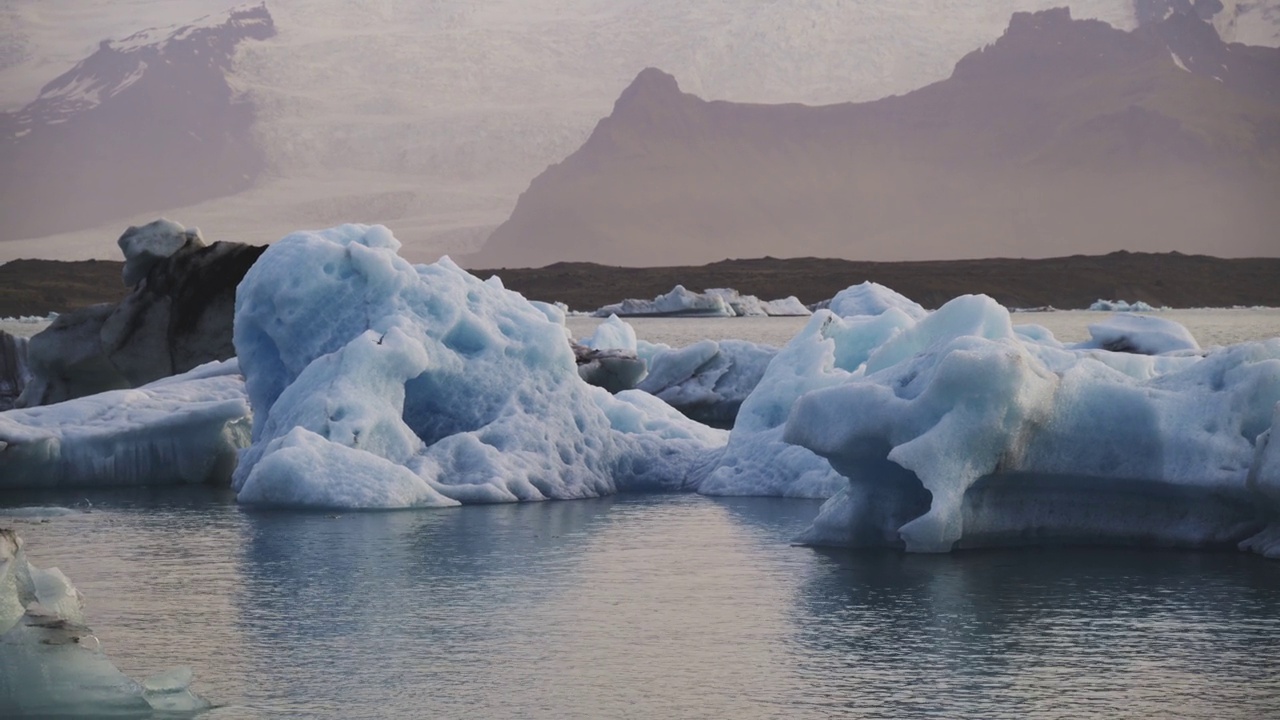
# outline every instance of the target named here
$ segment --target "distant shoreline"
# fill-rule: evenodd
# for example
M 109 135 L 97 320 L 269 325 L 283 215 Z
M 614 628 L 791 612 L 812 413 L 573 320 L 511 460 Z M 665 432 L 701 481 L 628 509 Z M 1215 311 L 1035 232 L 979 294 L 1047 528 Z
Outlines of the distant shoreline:
M 506 286 L 534 300 L 566 303 L 572 310 L 589 311 L 626 298 L 650 299 L 680 284 L 694 291 L 726 286 L 768 301 L 793 295 L 808 305 L 829 298 L 846 287 L 865 281 L 879 282 L 932 309 L 961 294 L 984 293 L 1010 308 L 1083 309 L 1097 300 L 1123 300 L 1177 308 L 1253 306 L 1280 307 L 1280 258 L 1250 258 L 1228 259 L 1199 255 L 1115 252 L 1107 255 L 1033 259 L 1002 258 L 946 261 L 868 262 L 815 258 L 727 260 L 702 266 L 620 267 L 581 263 L 558 263 L 540 268 L 488 269 L 469 270 L 482 278 L 497 274 Z M 103 302 L 118 302 L 128 291 L 121 280 L 122 262 L 97 260 L 83 261 L 13 260 L 0 265 L 0 317 L 49 314 Z

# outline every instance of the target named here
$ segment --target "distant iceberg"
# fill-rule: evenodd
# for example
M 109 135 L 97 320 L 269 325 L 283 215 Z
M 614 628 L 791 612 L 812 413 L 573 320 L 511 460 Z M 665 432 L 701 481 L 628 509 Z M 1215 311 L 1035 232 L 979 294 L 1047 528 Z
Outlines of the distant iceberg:
M 1132 303 L 1122 300 L 1108 300 L 1098 299 L 1087 309 L 1091 311 L 1112 312 L 1154 312 L 1165 308 L 1157 308 L 1143 301 L 1137 301 Z
M 139 683 L 122 674 L 101 650 L 100 642 L 84 624 L 82 597 L 67 577 L 55 568 L 43 570 L 27 562 L 22 540 L 11 530 L 0 528 L 0 716 L 7 718 L 32 717 L 153 717 L 155 712 L 193 714 L 210 706 L 188 689 L 193 676 L 188 668 L 175 668 Z
M 652 396 L 635 390 L 612 395 L 581 380 L 563 326 L 550 318 L 550 305 L 535 306 L 494 278 L 482 282 L 446 258 L 432 265 L 412 266 L 395 253 L 401 244 L 383 226 L 348 225 L 317 232 L 294 233 L 272 245 L 246 276 L 237 293 L 234 339 L 254 415 L 252 446 L 243 453 L 232 484 L 241 502 L 291 506 L 381 508 L 596 497 L 625 489 L 671 489 L 693 485 L 713 463 L 725 441 L 725 433 L 693 422 Z
M 635 317 L 726 317 L 749 316 L 807 316 L 811 312 L 794 296 L 772 301 L 763 301 L 752 295 L 741 295 L 738 291 L 727 288 L 714 288 L 700 294 L 688 290 L 682 285 L 676 285 L 672 290 L 651 300 L 629 299 L 599 308 L 593 315 L 606 318 L 611 315 Z

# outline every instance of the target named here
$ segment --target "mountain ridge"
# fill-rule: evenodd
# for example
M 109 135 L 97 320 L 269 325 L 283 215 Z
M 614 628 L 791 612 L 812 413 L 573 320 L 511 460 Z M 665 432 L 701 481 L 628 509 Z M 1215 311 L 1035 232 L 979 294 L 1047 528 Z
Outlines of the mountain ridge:
M 533 180 L 511 215 L 467 265 L 524 266 L 570 259 L 636 266 L 673 262 L 695 264 L 744 255 L 811 255 L 875 260 L 954 259 L 975 253 L 1045 258 L 1066 246 L 1097 254 L 1117 249 L 1263 255 L 1280 252 L 1271 231 L 1280 221 L 1269 198 L 1280 188 L 1280 91 L 1280 51 L 1227 45 L 1213 35 L 1217 57 L 1233 56 L 1219 78 L 1182 66 L 1166 35 L 1189 47 L 1213 28 L 1181 15 L 1131 32 L 1096 21 L 1076 20 L 1064 9 L 1015 14 L 1000 39 L 961 58 L 951 77 L 905 95 L 869 102 L 822 106 L 741 104 L 704 100 L 679 91 L 675 79 L 651 68 L 641 73 L 580 148 Z M 1220 238 L 1238 239 L 1225 251 Z
M 264 4 L 234 8 L 222 16 L 173 28 L 138 32 L 120 41 L 103 40 L 93 54 L 44 86 L 36 99 L 16 112 L 0 114 L 0 163 L 7 169 L 0 179 L 0 241 L 87 228 L 115 218 L 236 192 L 249 186 L 265 164 L 252 135 L 254 107 L 236 96 L 225 78 L 236 46 L 244 40 L 262 40 L 275 35 L 274 23 Z

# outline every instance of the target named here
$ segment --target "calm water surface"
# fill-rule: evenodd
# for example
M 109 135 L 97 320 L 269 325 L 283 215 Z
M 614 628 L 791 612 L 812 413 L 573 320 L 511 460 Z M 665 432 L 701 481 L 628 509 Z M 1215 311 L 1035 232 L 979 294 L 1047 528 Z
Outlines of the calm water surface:
M 196 670 L 196 689 L 220 705 L 207 717 L 732 718 L 1062 717 L 1264 718 L 1280 716 L 1280 564 L 1248 555 L 1116 550 L 1026 550 L 931 556 L 816 551 L 787 542 L 814 517 L 816 501 L 705 498 L 691 495 L 639 495 L 593 500 L 398 512 L 329 514 L 252 511 L 238 507 L 226 493 L 186 490 L 89 494 L 93 511 L 48 519 L 5 517 L 26 539 L 33 562 L 62 567 L 87 597 L 89 622 L 122 670 L 138 677 L 181 663 Z M 7 506 L 49 503 L 49 495 L 0 499 Z

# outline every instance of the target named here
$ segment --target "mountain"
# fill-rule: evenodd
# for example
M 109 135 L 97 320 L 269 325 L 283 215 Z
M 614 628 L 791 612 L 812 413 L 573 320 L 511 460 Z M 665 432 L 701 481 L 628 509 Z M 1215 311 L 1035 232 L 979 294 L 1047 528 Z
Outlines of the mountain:
M 490 0 L 483 2 L 408 2 L 392 0 L 269 0 L 276 35 L 238 44 L 224 75 L 236 102 L 253 108 L 251 133 L 264 168 L 251 185 L 234 193 L 127 210 L 81 231 L 33 235 L 0 244 L 0 261 L 21 257 L 114 258 L 114 240 L 126 226 L 146 224 L 160 211 L 212 236 L 267 243 L 293 230 L 350 221 L 387 223 L 406 244 L 405 253 L 415 261 L 474 251 L 509 214 L 532 178 L 582 145 L 625 85 L 647 66 L 662 67 L 699 97 L 740 102 L 828 104 L 903 94 L 947 77 L 961 56 L 1000 34 L 1014 11 L 1043 10 L 1063 0 L 900 0 L 893 2 L 818 0 Z M 199 25 L 219 24 L 236 0 L 0 0 L 0 111 L 18 111 L 35 99 L 41 87 L 96 52 L 102 38 L 124 38 L 140 28 L 174 25 L 209 14 Z M 1225 38 L 1263 45 L 1280 45 L 1280 0 L 1223 1 L 1212 17 Z M 1073 0 L 1072 13 L 1128 29 L 1138 27 L 1137 5 L 1177 0 Z M 41 197 L 21 214 L 47 215 Z M 5 212 L 2 225 L 22 218 Z
M 1000 33 L 1013 11 L 1048 8 L 1060 0 L 919 0 L 876 2 L 825 0 L 490 0 L 483 2 L 407 2 L 391 0 L 269 0 L 277 35 L 262 42 L 241 42 L 232 59 L 227 82 L 254 111 L 253 135 L 266 167 L 251 186 L 233 195 L 162 207 L 165 215 L 217 237 L 266 243 L 294 230 L 352 221 L 387 223 L 406 244 L 406 255 L 418 261 L 475 250 L 507 216 L 531 178 L 581 145 L 624 87 L 644 66 L 664 67 L 702 97 L 749 102 L 825 103 L 874 99 L 944 79 L 960 56 Z M 0 0 L 0 110 L 18 110 L 35 98 L 38 88 L 92 53 L 101 38 L 122 38 L 135 30 L 223 11 L 236 0 Z M 0 261 L 21 257 L 112 258 L 120 231 L 155 219 L 154 205 L 79 231 L 0 243 Z M 1076 0 L 1075 13 L 1131 28 L 1135 23 L 1132 0 Z
M 236 98 L 226 78 L 235 49 L 242 41 L 267 39 L 276 33 L 266 6 L 240 8 L 181 27 L 139 32 L 117 42 L 103 41 L 94 53 L 43 87 L 38 97 L 20 110 L 0 114 L 0 199 L 0 241 L 91 227 L 100 222 L 140 212 L 153 212 L 246 189 L 265 164 L 253 140 L 253 106 Z
M 510 217 L 467 264 L 480 267 L 544 265 L 556 261 L 586 261 L 619 265 L 701 264 L 729 257 L 812 256 L 871 260 L 944 259 L 985 256 L 1046 257 L 1069 252 L 1104 253 L 1116 250 L 1201 252 L 1230 256 L 1277 255 L 1280 205 L 1280 50 L 1222 43 L 1211 25 L 1182 13 L 1129 32 L 1059 10 L 1015 14 L 999 40 L 960 59 L 950 78 L 897 98 L 820 107 L 709 102 L 680 91 L 675 78 L 652 68 L 640 73 L 580 148 L 536 178 L 522 195 Z

